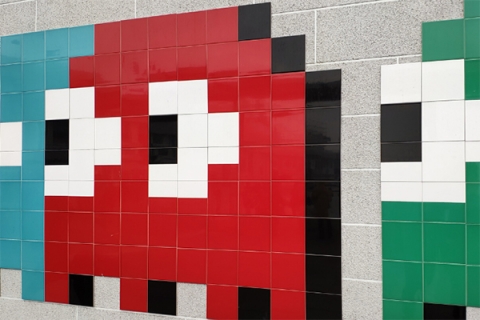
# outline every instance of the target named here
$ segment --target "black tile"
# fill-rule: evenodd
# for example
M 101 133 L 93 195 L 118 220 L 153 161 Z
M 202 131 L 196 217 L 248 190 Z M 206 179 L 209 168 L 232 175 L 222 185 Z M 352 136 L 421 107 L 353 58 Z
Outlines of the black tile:
M 320 254 L 337 256 L 341 256 L 341 219 L 310 218 L 305 219 L 306 225 L 305 227 L 306 231 L 306 254 Z
M 422 160 L 422 146 L 421 142 L 413 142 L 409 143 L 381 143 L 381 162 L 418 162 Z
M 148 280 L 148 312 L 153 313 L 169 315 L 176 315 L 176 283 L 174 282 Z
M 306 319 L 327 319 L 331 320 L 336 319 L 342 319 L 342 304 L 340 295 L 332 295 L 312 293 L 306 293 Z
M 381 142 L 416 142 L 422 140 L 421 133 L 421 103 L 411 103 L 407 104 L 399 104 L 381 105 Z
M 316 181 L 312 182 L 306 182 L 306 217 L 317 217 L 340 218 L 340 182 L 325 182 Z
M 69 277 L 69 303 L 75 305 L 88 306 L 93 307 L 93 276 L 80 275 L 70 274 Z
M 150 148 L 149 151 L 149 164 L 177 164 L 177 148 L 158 148 L 154 149 Z
M 337 294 L 341 294 L 341 258 L 338 257 L 315 255 L 306 255 L 306 287 L 308 292 L 326 293 Z
M 340 106 L 341 100 L 341 70 L 329 70 L 323 71 L 306 72 L 306 108 L 333 106 Z
M 305 35 L 298 35 L 296 36 L 292 36 L 276 38 L 272 38 L 271 51 L 272 57 L 271 61 L 272 65 L 272 73 L 282 73 L 300 71 L 305 71 Z
M 250 288 L 242 287 L 238 287 L 238 319 L 270 319 L 270 290 L 266 289 Z
M 45 152 L 45 165 L 68 165 L 69 163 L 69 151 L 67 150 L 48 150 L 46 151 Z
M 424 303 L 424 319 L 446 319 L 453 320 L 462 319 L 466 319 L 466 307 L 464 306 L 444 305 L 440 304 L 436 304 Z
M 322 181 L 327 180 L 340 181 L 340 145 L 311 145 L 305 147 L 306 157 L 306 180 L 320 180 Z
M 306 131 L 306 144 L 319 144 L 340 143 L 340 132 L 341 114 L 341 110 L 338 106 L 334 108 L 308 108 L 305 113 Z
M 238 7 L 238 41 L 247 40 L 267 38 L 271 38 L 271 7 L 270 3 L 260 3 L 262 4 L 257 4 L 241 6 Z
M 177 147 L 177 141 L 178 133 L 177 129 L 178 123 L 178 115 L 157 115 L 155 116 L 150 116 L 149 121 L 149 148 L 156 148 Z
M 45 126 L 46 126 L 45 141 L 45 150 L 69 150 L 69 120 L 47 120 Z

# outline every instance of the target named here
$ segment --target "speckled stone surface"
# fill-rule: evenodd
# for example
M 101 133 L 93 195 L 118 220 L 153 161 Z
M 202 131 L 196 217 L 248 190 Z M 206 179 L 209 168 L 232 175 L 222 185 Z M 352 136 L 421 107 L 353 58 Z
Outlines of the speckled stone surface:
M 341 163 L 342 169 L 360 169 L 364 168 L 371 169 L 380 169 L 380 115 L 375 116 L 366 116 L 342 117 L 341 128 Z
M 137 2 L 136 6 L 137 10 L 137 17 L 142 17 L 174 13 L 198 11 L 203 10 L 249 4 L 253 4 L 255 0 L 136 0 Z
M 352 4 L 358 4 L 368 2 L 377 1 L 381 0 L 321 0 L 323 1 L 315 0 L 261 0 L 257 0 L 256 3 L 265 2 L 272 2 L 272 11 L 275 13 L 279 13 L 293 11 L 306 10 L 320 8 L 324 8 L 334 6 L 342 6 Z
M 172 316 L 158 315 L 143 313 L 123 311 L 118 311 L 101 309 L 97 309 L 85 307 L 78 307 L 78 320 L 182 320 L 186 318 Z
M 0 291 L 1 297 L 13 298 L 17 299 L 21 299 L 22 295 L 22 287 L 21 270 L 1 269 L 0 287 Z
M 94 306 L 96 307 L 108 309 L 119 310 L 120 308 L 120 278 L 100 277 L 94 277 Z
M 399 62 L 400 64 L 407 63 L 421 62 L 422 60 L 422 56 L 420 55 L 415 55 L 417 56 L 401 57 L 399 58 Z
M 358 319 L 381 320 L 383 316 L 382 313 L 382 284 L 379 282 L 370 282 L 350 280 L 342 280 L 342 296 L 343 306 L 342 311 L 344 320 Z
M 40 302 L 17 300 L 0 298 L 0 320 L 23 320 L 27 319 L 44 320 L 60 319 L 65 320 L 76 320 L 77 307 L 69 305 L 59 304 Z
M 467 308 L 467 320 L 480 320 L 480 308 L 468 307 Z
M 5 5 L 0 5 L 0 36 L 5 35 L 29 32 L 35 30 L 35 1 L 26 1 L 24 2 L 7 4 Z
M 206 318 L 206 285 L 183 283 L 177 283 L 177 315 L 180 316 L 196 318 Z

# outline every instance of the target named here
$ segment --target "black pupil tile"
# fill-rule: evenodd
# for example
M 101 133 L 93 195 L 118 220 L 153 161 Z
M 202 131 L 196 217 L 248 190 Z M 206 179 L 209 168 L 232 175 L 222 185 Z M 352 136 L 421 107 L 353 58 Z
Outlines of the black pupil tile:
M 340 182 L 327 182 L 315 181 L 313 182 L 306 182 L 306 217 L 340 218 Z
M 69 303 L 75 305 L 88 306 L 93 307 L 93 276 L 79 275 L 69 274 Z
M 312 293 L 306 293 L 306 311 L 307 319 L 327 319 L 331 320 L 336 319 L 342 319 L 342 303 L 340 295 L 335 295 Z
M 410 142 L 406 143 L 381 143 L 381 162 L 420 162 L 422 159 L 422 142 Z
M 340 145 L 306 145 L 306 181 L 316 180 L 325 181 L 323 180 L 340 181 Z
M 150 116 L 149 121 L 149 164 L 177 164 L 178 124 L 178 115 L 158 115 L 156 116 Z
M 333 106 L 340 106 L 341 98 L 341 70 L 330 70 L 326 71 L 306 72 L 306 108 L 324 107 Z
M 250 288 L 242 287 L 238 287 L 238 319 L 270 319 L 270 290 L 266 289 Z
M 453 320 L 462 319 L 466 319 L 466 307 L 464 306 L 445 305 L 437 304 L 424 303 L 424 319 L 444 319 Z
M 306 250 L 307 254 L 319 254 L 341 256 L 341 226 L 340 219 L 309 218 L 306 218 Z
M 340 143 L 340 132 L 341 112 L 340 107 L 336 107 L 332 108 L 306 108 L 306 144 Z
M 422 141 L 421 132 L 421 103 L 411 103 L 407 104 L 401 104 L 381 105 L 381 143 L 390 142 L 418 142 Z
M 148 312 L 153 313 L 169 315 L 176 315 L 176 283 L 174 282 L 148 280 Z
M 45 143 L 45 165 L 68 165 L 69 155 L 69 120 L 46 120 Z
M 271 38 L 271 7 L 270 3 L 263 3 L 261 4 L 247 5 L 243 6 L 239 6 L 238 11 L 238 40 L 249 40 L 267 38 Z
M 308 292 L 335 294 L 341 294 L 341 258 L 333 256 L 323 256 L 306 254 L 306 273 L 308 281 L 306 286 Z
M 293 36 L 288 37 L 272 38 L 272 47 L 271 51 L 272 57 L 271 61 L 272 65 L 272 73 L 280 73 L 301 71 L 305 71 L 305 35 Z

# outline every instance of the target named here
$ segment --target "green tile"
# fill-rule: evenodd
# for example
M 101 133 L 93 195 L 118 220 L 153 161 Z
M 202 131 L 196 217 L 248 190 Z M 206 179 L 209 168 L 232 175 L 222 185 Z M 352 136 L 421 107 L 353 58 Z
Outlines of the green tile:
M 468 225 L 467 228 L 467 265 L 480 265 L 480 225 Z
M 480 0 L 465 0 L 464 4 L 464 8 L 465 14 L 464 13 L 465 18 L 467 18 L 480 17 Z
M 473 182 L 480 183 L 480 162 L 466 162 L 466 182 Z
M 422 269 L 422 263 L 391 261 L 383 261 L 383 297 L 387 299 L 413 301 L 422 301 L 423 292 Z
M 477 58 L 476 59 L 480 58 L 480 18 L 473 19 L 465 19 L 465 59 Z
M 382 220 L 399 221 L 422 221 L 422 202 L 382 202 Z
M 422 223 L 406 222 L 383 222 L 382 232 L 383 242 L 383 258 L 390 260 L 418 261 L 422 261 Z
M 426 22 L 422 24 L 422 57 L 423 61 L 431 61 L 457 59 L 464 59 L 464 22 L 462 18 L 457 20 L 453 20 L 430 22 Z
M 466 183 L 466 216 L 467 224 L 480 224 L 480 184 L 474 183 Z
M 480 307 L 480 267 L 476 266 L 467 266 L 467 306 Z
M 383 300 L 383 320 L 423 320 L 423 303 L 413 302 L 399 301 L 387 300 Z
M 424 302 L 433 303 L 459 305 L 465 305 L 466 301 L 465 293 L 466 289 L 465 285 L 466 283 L 466 265 L 458 265 L 436 264 L 425 263 L 424 268 L 425 285 L 424 286 L 425 289 Z
M 424 203 L 423 206 L 424 221 L 437 222 L 465 222 L 465 203 Z
M 450 224 L 424 223 L 424 261 L 428 262 L 465 263 L 465 224 Z
M 465 100 L 475 100 L 480 99 L 480 59 L 475 60 L 465 60 Z

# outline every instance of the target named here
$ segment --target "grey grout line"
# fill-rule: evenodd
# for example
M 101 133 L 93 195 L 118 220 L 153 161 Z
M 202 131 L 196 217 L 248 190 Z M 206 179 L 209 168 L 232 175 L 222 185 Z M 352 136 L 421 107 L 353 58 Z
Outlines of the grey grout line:
M 22 1 L 18 1 L 6 3 L 0 5 L 1 6 L 5 6 L 18 4 L 23 3 L 32 2 L 36 0 L 24 0 Z
M 317 62 L 317 11 L 314 11 L 314 57 L 315 65 Z
M 372 283 L 376 283 L 380 284 L 383 282 L 380 280 L 371 280 L 363 279 L 347 278 L 342 278 L 342 280 L 350 281 L 363 282 Z
M 318 11 L 322 11 L 334 9 L 339 9 L 344 8 L 361 6 L 368 5 L 374 5 L 383 3 L 398 2 L 401 0 L 379 0 L 377 1 L 367 1 L 359 3 L 347 4 L 334 6 L 330 6 L 318 8 L 313 8 L 300 10 L 284 12 L 273 13 L 272 16 L 287 15 L 289 14 L 302 13 L 308 12 L 313 10 Z
M 369 224 L 353 223 L 341 223 L 342 226 L 348 226 L 365 227 L 369 227 L 380 228 L 383 226 L 380 224 Z
M 38 15 L 38 0 L 35 0 L 35 31 L 37 31 L 37 27 Z
M 342 168 L 341 171 L 349 172 L 354 171 L 379 171 L 382 169 L 378 168 Z
M 134 17 L 137 18 L 137 0 L 134 0 Z
M 341 118 L 351 118 L 368 117 L 378 117 L 381 115 L 379 114 L 360 114 L 356 115 L 342 115 Z

